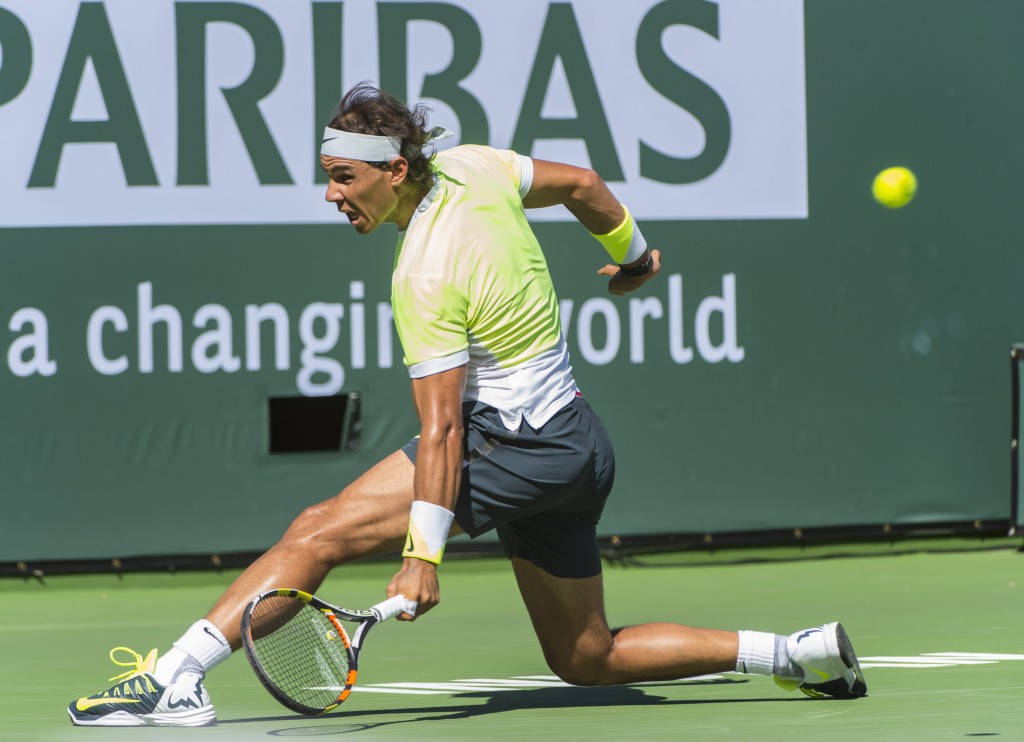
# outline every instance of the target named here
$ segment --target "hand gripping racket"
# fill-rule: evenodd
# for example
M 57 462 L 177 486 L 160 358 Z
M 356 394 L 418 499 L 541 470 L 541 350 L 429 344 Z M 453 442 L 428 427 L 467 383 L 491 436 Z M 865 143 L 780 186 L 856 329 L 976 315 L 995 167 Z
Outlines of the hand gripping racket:
M 376 624 L 405 612 L 415 614 L 416 603 L 399 595 L 378 604 L 367 610 L 351 610 L 327 603 L 308 593 L 292 589 L 274 589 L 257 596 L 245 609 L 241 624 L 242 642 L 251 665 L 264 686 L 281 704 L 298 713 L 316 715 L 332 710 L 347 698 L 356 680 L 359 654 L 367 633 Z M 357 625 L 350 640 L 341 621 Z

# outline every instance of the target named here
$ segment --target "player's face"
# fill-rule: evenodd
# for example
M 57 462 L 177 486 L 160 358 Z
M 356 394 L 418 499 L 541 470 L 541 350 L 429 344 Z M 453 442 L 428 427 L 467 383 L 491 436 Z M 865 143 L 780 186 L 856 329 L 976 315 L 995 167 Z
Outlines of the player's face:
M 334 204 L 340 213 L 345 215 L 360 234 L 368 234 L 381 224 L 391 221 L 398 201 L 390 172 L 377 169 L 362 161 L 321 156 L 321 167 L 330 177 L 325 196 L 327 201 Z

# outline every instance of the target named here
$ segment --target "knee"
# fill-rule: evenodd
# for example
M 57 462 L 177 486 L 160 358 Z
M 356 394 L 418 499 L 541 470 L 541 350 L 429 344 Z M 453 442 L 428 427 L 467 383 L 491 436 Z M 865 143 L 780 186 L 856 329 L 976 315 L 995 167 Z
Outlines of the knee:
M 299 542 L 315 540 L 323 527 L 324 519 L 324 503 L 319 503 L 306 508 L 295 517 L 282 537 L 282 541 L 289 542 Z
M 547 657 L 548 667 L 564 682 L 574 686 L 594 686 L 607 685 L 615 682 L 608 676 L 606 657 L 599 655 L 575 655 L 558 658 Z
M 301 550 L 308 553 L 309 558 L 318 559 L 336 564 L 345 561 L 345 556 L 341 551 L 342 544 L 330 534 L 330 519 L 326 503 L 318 503 L 303 510 L 292 522 L 278 543 L 279 547 Z

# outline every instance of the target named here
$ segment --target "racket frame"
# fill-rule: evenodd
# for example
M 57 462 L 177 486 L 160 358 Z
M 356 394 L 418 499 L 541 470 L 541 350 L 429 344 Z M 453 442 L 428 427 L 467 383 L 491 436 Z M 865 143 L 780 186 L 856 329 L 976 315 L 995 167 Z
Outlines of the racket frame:
M 258 678 L 271 695 L 290 710 L 306 715 L 318 715 L 331 711 L 347 699 L 356 681 L 358 672 L 358 657 L 361 646 L 367 632 L 384 618 L 376 611 L 346 609 L 326 602 L 304 591 L 286 588 L 279 588 L 267 591 L 255 597 L 247 606 L 243 614 L 241 624 L 242 643 L 247 657 Z M 313 707 L 297 702 L 277 686 L 266 671 L 255 647 L 252 635 L 251 616 L 257 605 L 263 600 L 275 596 L 290 598 L 306 604 L 320 611 L 333 626 L 344 646 L 349 662 L 349 667 L 344 686 L 334 702 L 322 708 Z M 347 621 L 357 623 L 357 628 L 350 639 L 338 616 Z

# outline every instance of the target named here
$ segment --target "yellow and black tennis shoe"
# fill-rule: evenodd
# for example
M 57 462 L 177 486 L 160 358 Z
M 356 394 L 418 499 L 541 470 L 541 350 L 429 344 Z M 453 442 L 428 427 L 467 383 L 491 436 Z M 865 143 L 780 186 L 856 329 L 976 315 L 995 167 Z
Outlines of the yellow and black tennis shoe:
M 118 683 L 99 694 L 80 698 L 69 705 L 68 710 L 72 723 L 79 726 L 206 726 L 214 723 L 216 719 L 214 707 L 210 703 L 209 696 L 203 685 L 203 676 L 200 667 L 193 671 L 187 668 L 178 673 L 173 681 L 166 686 L 159 683 L 154 676 L 158 650 L 152 650 L 145 658 L 128 648 L 118 647 L 110 651 L 111 660 L 116 664 L 133 669 L 109 679 Z M 120 661 L 115 654 L 119 652 L 126 652 L 135 658 L 130 662 Z

